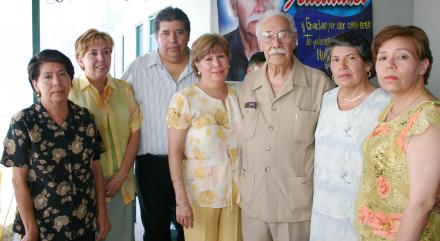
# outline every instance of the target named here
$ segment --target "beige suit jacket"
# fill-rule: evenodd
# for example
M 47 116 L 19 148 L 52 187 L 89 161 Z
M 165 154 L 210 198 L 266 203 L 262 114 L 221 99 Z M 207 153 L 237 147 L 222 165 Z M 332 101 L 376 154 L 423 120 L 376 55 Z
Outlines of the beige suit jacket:
M 326 75 L 320 71 L 303 65 L 297 58 L 293 57 L 294 61 L 293 73 L 279 95 L 275 98 L 266 74 L 267 64 L 257 71 L 247 75 L 241 88 L 239 97 L 241 110 L 243 117 L 242 149 L 243 153 L 243 165 L 240 177 L 240 206 L 249 216 L 257 218 L 267 222 L 293 222 L 310 220 L 312 204 L 313 185 L 314 133 L 320 111 L 322 96 L 325 92 L 333 87 Z

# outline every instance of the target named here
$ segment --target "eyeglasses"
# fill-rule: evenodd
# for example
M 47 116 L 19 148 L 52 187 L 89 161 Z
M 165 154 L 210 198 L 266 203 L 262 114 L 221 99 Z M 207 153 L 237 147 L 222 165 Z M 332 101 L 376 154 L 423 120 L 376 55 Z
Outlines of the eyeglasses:
M 292 32 L 288 30 L 281 30 L 283 31 L 275 32 L 270 31 L 262 32 L 260 36 L 261 36 L 262 40 L 268 43 L 273 41 L 276 38 L 282 42 L 287 43 L 291 40 L 293 36 L 293 32 Z

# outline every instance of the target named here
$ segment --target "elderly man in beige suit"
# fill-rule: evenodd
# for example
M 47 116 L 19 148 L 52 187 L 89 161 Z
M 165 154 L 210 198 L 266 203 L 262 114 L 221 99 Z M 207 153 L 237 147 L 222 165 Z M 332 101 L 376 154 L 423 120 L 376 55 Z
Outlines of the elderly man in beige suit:
M 267 62 L 258 70 L 247 75 L 240 91 L 240 105 L 243 117 L 243 165 L 240 179 L 240 192 L 241 198 L 243 237 L 245 241 L 308 241 L 311 215 L 313 186 L 314 133 L 320 110 L 322 95 L 333 86 L 324 73 L 318 70 L 303 65 L 292 53 L 296 46 L 297 37 L 293 20 L 290 16 L 274 10 L 269 10 L 257 23 L 257 36 L 260 49 L 264 52 Z

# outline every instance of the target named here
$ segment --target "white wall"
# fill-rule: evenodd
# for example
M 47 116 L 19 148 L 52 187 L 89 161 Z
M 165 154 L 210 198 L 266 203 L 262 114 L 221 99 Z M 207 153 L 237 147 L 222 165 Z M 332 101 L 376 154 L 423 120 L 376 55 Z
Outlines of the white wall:
M 436 0 L 380 0 L 373 2 L 373 30 L 375 34 L 381 30 L 385 26 L 394 24 L 405 25 L 415 25 L 421 27 L 427 33 L 430 40 L 430 46 L 434 59 L 430 77 L 427 88 L 438 97 L 440 97 L 440 31 L 437 30 L 440 19 L 438 11 L 440 10 L 440 1 Z
M 408 25 L 413 23 L 413 0 L 384 0 L 373 1 L 373 30 L 374 34 L 378 33 L 381 29 L 388 25 L 398 24 L 399 25 Z
M 440 6 L 440 1 L 436 0 L 414 0 L 414 17 L 413 24 L 423 28 L 427 33 L 430 40 L 430 45 L 433 57 L 433 64 L 429 80 L 428 81 L 428 88 L 432 93 L 438 97 L 440 97 L 440 31 L 438 31 L 439 24 L 438 23 L 440 20 L 439 14 Z
M 47 49 L 47 48 L 59 50 L 68 56 L 72 62 L 75 68 L 75 75 L 79 76 L 83 74 L 83 73 L 76 61 L 74 44 L 77 38 L 89 28 L 97 28 L 98 30 L 102 30 L 104 22 L 109 20 L 104 20 L 102 8 L 104 0 L 96 0 L 92 1 L 86 0 L 77 0 L 71 1 L 67 0 L 60 3 L 52 1 L 40 1 L 40 50 Z M 51 4 L 47 2 L 55 2 Z M 27 41 L 31 42 L 31 38 Z

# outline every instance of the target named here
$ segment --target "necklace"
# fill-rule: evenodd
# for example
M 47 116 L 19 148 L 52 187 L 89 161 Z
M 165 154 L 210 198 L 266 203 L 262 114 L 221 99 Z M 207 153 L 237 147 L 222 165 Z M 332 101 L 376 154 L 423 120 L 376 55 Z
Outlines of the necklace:
M 365 92 L 362 92 L 361 94 L 353 98 L 343 98 L 344 101 L 348 102 L 352 102 L 357 100 L 364 96 Z

